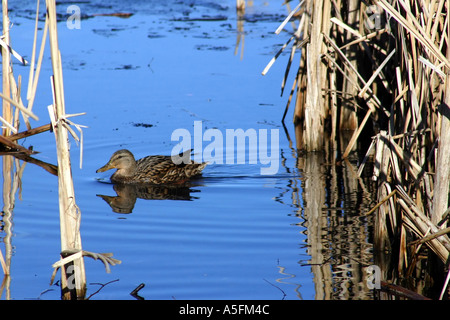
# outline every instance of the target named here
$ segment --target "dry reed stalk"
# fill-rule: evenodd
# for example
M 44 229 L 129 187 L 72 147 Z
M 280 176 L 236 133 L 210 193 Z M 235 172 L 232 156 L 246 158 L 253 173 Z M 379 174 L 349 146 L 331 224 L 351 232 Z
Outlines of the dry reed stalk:
M 26 59 L 25 59 L 18 53 L 12 48 L 4 41 L 0 38 L 0 46 L 2 47 L 8 51 L 18 60 L 24 65 L 25 65 L 28 63 Z
M 432 221 L 436 224 L 442 219 L 444 213 L 448 207 L 448 201 L 450 178 L 450 98 L 450 71 L 447 75 L 444 102 L 441 106 L 440 111 L 441 117 L 438 153 L 436 164 L 436 176 L 439 177 L 436 181 L 433 202 Z M 450 45 L 448 42 L 447 56 L 450 60 Z M 450 26 L 448 30 L 449 35 L 450 37 Z
M 285 86 L 290 70 L 291 65 L 293 61 L 297 48 L 301 48 L 303 44 L 301 43 L 298 45 L 294 45 L 291 47 L 291 51 L 287 65 L 281 87 L 281 97 L 283 94 Z M 301 22 L 294 35 L 295 38 L 298 39 L 300 38 L 300 34 L 302 26 L 302 22 Z
M 293 88 L 297 88 L 297 99 L 294 114 L 294 123 L 300 120 L 306 120 L 304 123 L 303 148 L 308 151 L 321 150 L 323 146 L 323 139 L 324 123 L 328 106 L 328 102 L 322 99 L 321 83 L 326 80 L 327 76 L 325 71 L 326 67 L 322 64 L 320 60 L 325 48 L 322 38 L 322 32 L 326 33 L 329 28 L 329 14 L 330 0 L 322 0 L 318 1 L 300 1 L 294 9 L 280 25 L 274 33 L 279 34 L 286 25 L 297 12 L 304 11 L 310 14 L 303 14 L 297 29 L 292 37 L 285 43 L 281 49 L 269 63 L 261 74 L 265 75 L 278 57 L 291 41 L 295 39 L 291 48 L 291 52 L 281 87 L 281 94 L 283 94 L 290 68 L 299 43 L 309 41 L 306 47 L 306 54 L 301 54 L 300 69 L 305 65 L 306 74 L 301 74 L 297 71 L 297 77 L 295 78 Z M 292 97 L 292 90 L 282 119 L 283 121 Z M 303 39 L 299 37 L 303 32 Z M 316 22 L 311 25 L 311 20 Z M 305 106 L 299 106 L 304 102 Z M 309 115 L 304 116 L 305 112 Z M 305 86 L 308 81 L 309 85 Z M 305 92 L 304 96 L 301 94 Z
M 358 94 L 358 97 L 363 98 L 366 92 L 372 84 L 376 77 L 378 77 L 382 70 L 392 57 L 395 53 L 395 48 L 386 58 L 380 65 L 363 87 Z
M 375 37 L 377 37 L 389 31 L 386 27 L 385 29 L 379 30 L 376 31 L 371 33 L 364 36 L 357 34 L 359 35 L 359 39 L 354 40 L 340 47 L 341 50 L 345 49 L 356 44 L 358 44 L 361 42 L 369 40 Z M 334 22 L 334 19 L 330 21 Z M 336 19 L 336 20 L 340 22 L 340 20 Z M 346 24 L 343 25 L 347 26 Z
M 20 102 L 15 101 L 6 95 L 1 93 L 0 92 L 0 97 L 5 101 L 13 105 L 28 116 L 31 117 L 36 120 L 39 120 L 39 118 L 29 110 L 23 106 L 24 105 Z
M 11 89 L 11 93 L 13 100 L 20 104 L 24 105 L 23 104 L 21 97 L 21 86 L 22 80 L 21 75 L 18 76 L 18 80 L 16 84 L 16 82 L 12 72 L 10 74 Z M 12 123 L 14 127 L 16 132 L 19 130 L 20 122 L 20 110 L 16 107 L 13 118 L 13 123 Z
M 10 97 L 10 73 L 11 55 L 9 50 L 2 45 L 2 81 L 3 95 L 6 99 L 4 99 L 2 104 L 3 112 L 2 122 L 10 124 L 12 123 L 12 112 L 10 103 L 7 99 L 11 98 Z M 8 48 L 10 44 L 10 38 L 9 31 L 10 25 L 8 13 L 8 0 L 2 0 L 3 32 L 3 41 Z M 12 129 L 11 130 L 12 125 L 6 127 L 8 128 L 3 129 L 3 135 L 9 135 Z
M 68 138 L 68 132 L 66 122 L 61 56 L 59 49 L 58 40 L 56 10 L 56 5 L 54 0 L 46 0 L 47 10 L 47 16 L 49 32 L 50 48 L 53 71 L 52 83 L 54 98 L 54 105 L 49 110 L 56 141 L 58 161 L 58 174 L 61 236 L 61 246 L 62 252 L 69 250 L 73 250 L 82 251 L 80 229 L 81 213 L 75 201 L 75 197 L 72 178 Z M 74 269 L 69 271 L 69 269 L 61 268 L 62 280 L 63 299 L 81 299 L 85 297 L 86 289 L 86 277 L 83 256 L 73 261 Z M 71 272 L 70 277 L 76 281 L 69 281 L 66 272 Z
M 418 240 L 411 242 L 410 245 L 414 245 L 421 244 L 439 237 L 445 234 L 450 233 L 450 227 L 446 227 L 448 228 L 442 229 L 440 230 L 435 233 L 430 234 Z
M 285 111 L 284 112 L 281 120 L 283 124 L 289 108 L 292 98 L 293 97 L 297 86 L 297 82 L 299 78 L 300 74 L 299 69 L 297 73 L 297 74 L 294 80 L 290 93 L 288 100 L 285 107 Z
M 31 112 L 36 94 L 40 71 L 41 69 L 45 46 L 47 36 L 48 32 L 48 21 L 46 18 L 42 36 L 40 49 L 37 63 L 36 68 L 34 68 L 35 60 L 35 52 L 37 39 L 38 21 L 38 16 L 39 10 L 37 7 L 35 29 L 32 53 L 32 57 L 30 69 L 30 73 L 27 94 L 28 105 L 27 109 Z M 39 6 L 39 0 L 38 2 L 38 8 Z
M 442 300 L 446 290 L 447 290 L 448 285 L 450 280 L 450 271 L 448 271 L 444 286 L 443 287 L 440 295 L 439 300 Z
M 354 132 L 351 139 L 346 148 L 342 156 L 343 159 L 347 158 L 363 129 L 366 123 L 374 110 L 371 107 L 367 112 L 364 118 L 358 128 Z
M 288 40 L 281 48 L 276 54 L 269 62 L 262 72 L 262 75 L 266 75 L 269 70 L 272 66 L 276 60 L 287 47 L 290 42 L 296 37 L 292 36 L 288 39 Z
M 18 59 L 22 63 L 26 65 L 27 61 L 11 48 L 9 32 L 10 23 L 8 15 L 8 4 L 7 0 L 2 0 L 3 22 L 3 35 L 0 42 L 2 53 L 2 77 L 3 91 L 0 95 L 2 99 L 3 115 L 0 120 L 5 127 L 3 131 L 3 136 L 9 136 L 11 133 L 16 134 L 19 126 L 19 112 L 22 113 L 28 128 L 30 128 L 28 124 L 28 116 L 38 121 L 38 117 L 24 107 L 23 103 L 20 97 L 21 85 L 21 77 L 19 76 L 17 85 L 13 75 L 11 59 L 11 54 Z M 12 106 L 16 107 L 15 114 L 14 116 Z M 16 146 L 14 149 L 20 148 Z
M 419 209 L 417 205 L 406 193 L 401 187 L 397 187 L 398 193 L 401 198 L 396 201 L 400 204 L 407 214 L 407 218 L 411 220 L 422 234 L 420 235 L 423 237 L 430 232 L 433 234 L 440 234 L 439 228 Z M 444 233 L 437 238 L 432 238 L 427 242 L 432 248 L 440 256 L 443 261 L 447 261 L 449 256 L 450 246 L 450 240 Z
M 431 299 L 424 296 L 401 286 L 385 282 L 386 281 L 381 281 L 381 290 L 390 294 L 400 297 L 412 300 L 431 300 Z
M 312 1 L 311 8 L 310 6 L 312 22 L 310 33 L 310 41 L 306 46 L 306 72 L 307 85 L 305 90 L 306 94 L 305 100 L 303 126 L 304 130 L 303 139 L 303 149 L 307 151 L 318 151 L 323 149 L 324 122 L 326 117 L 322 95 L 321 87 L 324 80 L 325 71 L 325 67 L 320 60 L 324 49 L 324 45 L 322 40 L 325 26 L 325 21 L 329 12 L 323 10 L 325 3 L 329 0 L 319 0 L 317 1 Z
M 14 150 L 19 151 L 25 154 L 29 155 L 34 153 L 34 151 L 23 147 L 22 146 L 17 144 L 11 140 L 5 137 L 1 136 L 0 137 L 0 143 L 5 146 L 10 148 L 10 150 Z
M 31 129 L 15 134 L 5 137 L 8 140 L 13 141 L 21 139 L 34 135 L 44 132 L 49 131 L 51 128 L 51 124 L 46 124 L 48 125 L 44 125 Z
M 39 20 L 39 13 L 40 1 L 38 0 L 36 2 L 36 13 L 35 22 L 34 37 L 31 56 L 31 61 L 29 75 L 29 81 L 27 89 L 27 100 L 29 100 L 30 95 L 33 81 L 35 66 L 36 45 L 37 41 L 38 26 Z
M 304 3 L 305 1 L 303 0 L 301 1 L 300 1 L 298 5 L 291 11 L 285 19 L 276 30 L 275 33 L 275 34 L 279 34 L 297 11 L 299 11 L 301 7 Z
M 345 19 L 345 28 L 336 27 L 337 39 L 334 40 L 342 39 L 342 41 L 347 42 L 351 41 L 354 37 L 361 38 L 362 36 L 359 31 L 353 31 L 352 26 L 358 26 L 360 21 L 359 9 L 360 5 L 359 1 L 353 0 L 347 0 L 349 1 L 342 2 L 339 9 L 340 14 L 338 15 L 341 19 Z M 341 107 L 339 111 L 339 121 L 338 125 L 340 130 L 358 130 L 358 124 L 357 109 L 355 105 L 344 99 L 341 102 Z M 354 96 L 358 93 L 357 88 L 352 84 L 363 78 L 359 75 L 359 71 L 354 73 L 349 73 L 342 81 L 341 86 L 343 91 Z M 347 62 L 347 66 L 355 70 L 357 69 L 359 56 L 355 52 L 355 47 L 351 47 L 344 49 L 339 49 L 343 54 Z M 348 80 L 350 77 L 351 81 Z
M 354 87 L 360 90 L 363 89 L 359 86 L 358 81 L 365 85 L 366 85 L 366 82 L 355 66 L 351 62 L 347 57 L 344 52 L 340 49 L 330 37 L 324 35 L 324 39 L 330 44 L 341 59 L 346 69 L 341 72 L 346 75 L 346 79 L 349 80 L 350 84 Z M 382 109 L 381 103 L 377 96 L 373 92 L 369 87 L 364 93 L 364 97 L 367 101 L 365 102 L 378 109 Z M 351 74 L 357 77 L 355 78 L 350 78 Z M 382 110 L 387 114 L 390 113 L 386 110 Z M 348 70 L 349 72 L 345 72 Z
M 410 210 L 415 207 L 411 207 L 402 199 L 398 199 L 397 203 L 399 203 L 405 214 L 404 223 L 405 221 L 406 225 L 420 237 L 425 237 L 430 230 L 430 221 L 422 215 L 417 215 L 416 211 Z M 441 243 L 439 238 L 425 242 L 435 253 L 442 261 L 447 261 L 449 257 L 449 250 L 446 246 Z
M 400 24 L 423 45 L 441 62 L 443 62 L 450 69 L 450 61 L 446 58 L 435 44 L 425 32 L 421 27 L 420 23 L 417 21 L 409 8 L 405 6 L 403 8 L 406 12 L 408 19 L 404 17 L 389 3 L 385 0 L 380 0 L 375 2 L 392 16 L 396 21 Z
M 383 199 L 370 210 L 363 215 L 369 215 L 376 211 L 379 207 L 387 201 L 393 196 L 396 194 L 397 190 L 394 190 L 391 192 Z

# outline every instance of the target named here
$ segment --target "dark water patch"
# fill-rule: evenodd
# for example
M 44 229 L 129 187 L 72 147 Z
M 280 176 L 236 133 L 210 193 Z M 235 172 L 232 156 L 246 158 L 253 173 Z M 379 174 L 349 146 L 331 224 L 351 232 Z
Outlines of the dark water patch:
M 279 14 L 263 13 L 254 13 L 252 14 L 245 14 L 241 19 L 245 21 L 250 23 L 265 22 L 283 22 L 287 16 Z
M 74 71 L 81 70 L 85 67 L 87 63 L 86 61 L 69 60 L 64 62 L 64 67 Z
M 59 1 L 55 1 L 55 3 L 57 6 L 62 5 L 80 4 L 88 4 L 92 2 L 89 0 L 78 0 L 74 1 L 70 0 L 63 1 L 65 0 L 61 0 Z
M 230 49 L 230 48 L 226 46 L 222 46 L 204 45 L 197 45 L 194 47 L 198 50 L 205 50 L 222 51 L 226 51 Z
M 212 21 L 224 21 L 228 19 L 228 17 L 223 15 L 217 15 L 213 16 L 205 15 L 201 15 L 203 16 L 195 17 L 188 17 L 172 18 L 171 21 L 176 21 L 181 22 L 179 21 L 186 22 L 199 21 L 203 22 Z
M 140 66 L 134 66 L 130 64 L 126 64 L 118 67 L 115 67 L 114 70 L 135 70 L 140 68 Z
M 193 0 L 189 1 L 175 1 L 176 4 L 186 5 L 193 8 L 196 7 L 204 7 L 210 9 L 218 10 L 220 11 L 224 11 L 228 10 L 229 7 L 226 5 L 219 4 L 215 2 L 202 1 L 198 1 Z
M 130 29 L 136 29 L 136 27 L 131 27 L 131 28 L 120 26 L 113 26 L 109 28 L 102 28 L 100 29 L 96 28 L 92 29 L 92 32 L 98 35 L 104 36 L 105 37 L 110 37 L 119 35 L 116 33 Z
M 148 38 L 153 39 L 162 38 L 167 36 L 160 34 L 159 34 L 155 32 L 149 32 L 149 34 L 147 36 Z
M 100 35 L 106 37 L 116 36 L 116 32 L 115 34 L 111 29 L 92 29 L 92 32 L 98 35 Z
M 277 122 L 272 120 L 263 120 L 261 121 L 256 122 L 261 125 L 269 126 L 278 127 L 278 128 L 282 126 Z
M 233 28 L 232 24 L 228 23 L 223 23 L 225 24 L 222 24 L 219 26 L 225 28 L 230 31 L 235 29 Z
M 173 30 L 178 31 L 189 31 L 193 28 L 191 27 L 185 27 L 175 26 L 173 29 Z
M 132 123 L 133 126 L 136 127 L 150 128 L 154 126 L 153 124 L 144 123 L 140 122 L 142 123 Z

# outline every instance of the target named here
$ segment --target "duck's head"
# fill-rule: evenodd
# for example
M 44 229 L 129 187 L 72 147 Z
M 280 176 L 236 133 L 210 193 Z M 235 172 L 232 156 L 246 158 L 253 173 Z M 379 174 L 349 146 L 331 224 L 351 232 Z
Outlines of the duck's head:
M 107 164 L 100 168 L 95 172 L 100 173 L 112 169 L 118 169 L 117 173 L 119 173 L 124 176 L 133 174 L 136 166 L 136 162 L 134 157 L 132 153 L 126 149 L 122 149 L 115 152 L 111 157 Z

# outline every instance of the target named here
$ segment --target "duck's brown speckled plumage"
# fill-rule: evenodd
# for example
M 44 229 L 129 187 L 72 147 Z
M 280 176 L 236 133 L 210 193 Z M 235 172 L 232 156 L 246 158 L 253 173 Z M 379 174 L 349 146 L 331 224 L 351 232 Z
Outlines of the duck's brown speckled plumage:
M 136 161 L 132 153 L 129 150 L 123 149 L 115 152 L 107 164 L 96 171 L 103 172 L 114 168 L 118 169 L 110 178 L 112 182 L 126 184 L 138 183 L 155 184 L 170 184 L 179 183 L 188 180 L 193 177 L 200 174 L 207 163 L 199 163 L 189 160 L 176 165 L 172 160 L 172 157 L 159 155 L 145 157 Z M 183 157 L 189 156 L 191 149 L 179 155 Z

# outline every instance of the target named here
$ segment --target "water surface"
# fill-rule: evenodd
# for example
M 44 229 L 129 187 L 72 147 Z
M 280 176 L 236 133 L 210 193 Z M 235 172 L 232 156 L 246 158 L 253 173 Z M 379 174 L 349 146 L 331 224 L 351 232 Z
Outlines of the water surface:
M 80 169 L 79 146 L 71 139 L 72 169 L 77 203 L 82 213 L 81 235 L 84 249 L 93 252 L 112 252 L 122 263 L 111 268 L 111 273 L 106 273 L 102 262 L 85 258 L 89 295 L 91 299 L 136 299 L 129 294 L 140 284 L 146 284 L 138 295 L 145 299 L 333 299 L 370 298 L 362 269 L 371 263 L 371 243 L 368 235 L 368 220 L 358 216 L 367 205 L 368 192 L 352 176 L 353 166 L 332 167 L 325 157 L 302 158 L 297 155 L 294 128 L 288 124 L 286 132 L 280 121 L 288 97 L 280 97 L 280 88 L 287 56 L 282 56 L 265 78 L 260 73 L 287 37 L 273 34 L 288 11 L 279 1 L 256 1 L 248 7 L 243 21 L 238 20 L 233 1 L 215 1 L 110 1 L 107 6 L 93 0 L 79 3 L 82 15 L 81 29 L 68 29 L 65 22 L 68 3 L 57 6 L 62 18 L 58 28 L 63 63 L 66 106 L 67 113 L 87 112 L 72 121 L 89 127 L 83 130 L 83 161 Z M 278 172 L 272 175 L 261 175 L 262 164 L 211 164 L 189 188 L 180 191 L 156 190 L 149 192 L 117 189 L 107 181 L 111 172 L 96 175 L 95 170 L 104 165 L 114 151 L 124 147 L 131 150 L 137 158 L 154 154 L 169 154 L 177 142 L 170 139 L 175 129 L 183 128 L 193 132 L 194 121 L 201 121 L 204 130 L 215 128 L 223 132 L 227 129 L 279 129 Z M 34 164 L 26 163 L 19 190 L 14 194 L 12 216 L 3 218 L 2 240 L 12 243 L 11 280 L 2 292 L 2 299 L 60 299 L 59 283 L 49 285 L 53 263 L 59 259 L 60 244 L 57 178 Z M 12 37 L 15 50 L 30 58 L 33 33 L 35 3 L 25 1 L 22 7 L 15 7 L 10 16 L 13 22 Z M 50 122 L 46 108 L 52 101 L 49 80 L 52 70 L 47 50 L 34 109 L 40 120 L 35 126 Z M 35 158 L 49 163 L 57 164 L 53 133 L 43 133 L 20 142 L 26 147 L 31 145 L 40 152 Z M 21 74 L 25 85 L 29 68 L 14 64 L 15 75 Z M 133 13 L 129 18 L 98 15 L 118 12 Z M 10 237 L 7 226 L 12 221 Z

